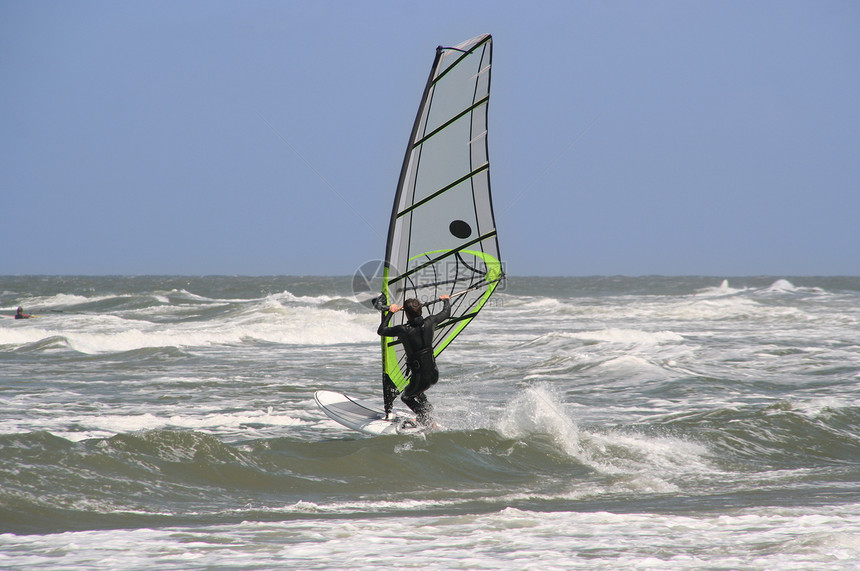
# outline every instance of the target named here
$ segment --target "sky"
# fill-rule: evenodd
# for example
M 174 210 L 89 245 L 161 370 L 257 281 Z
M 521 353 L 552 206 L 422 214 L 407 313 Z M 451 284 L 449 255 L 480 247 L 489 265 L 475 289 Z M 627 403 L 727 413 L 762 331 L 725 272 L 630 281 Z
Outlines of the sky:
M 493 33 L 494 55 L 488 138 L 495 213 L 501 252 L 509 276 L 666 275 L 747 276 L 860 275 L 860 3 L 851 1 L 464 1 L 405 2 L 401 1 L 0 1 L 0 242 L 5 262 L 0 274 L 99 275 L 350 275 L 365 262 L 383 257 L 388 221 L 405 148 L 437 45 L 453 45 L 483 33 Z

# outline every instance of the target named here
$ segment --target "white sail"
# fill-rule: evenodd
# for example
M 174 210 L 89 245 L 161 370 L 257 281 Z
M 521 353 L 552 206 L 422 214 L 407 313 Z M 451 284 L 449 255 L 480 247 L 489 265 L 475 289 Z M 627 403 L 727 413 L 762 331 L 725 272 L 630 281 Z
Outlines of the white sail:
M 387 243 L 382 293 L 386 303 L 401 303 L 411 297 L 431 305 L 442 294 L 451 295 L 451 317 L 439 326 L 434 339 L 434 355 L 442 352 L 479 312 L 503 278 L 490 189 L 487 132 L 491 69 L 492 39 L 490 35 L 482 35 L 455 46 L 438 48 L 424 92 L 404 159 L 390 223 Z M 398 339 L 382 337 L 383 376 L 401 391 L 408 382 L 404 351 Z M 401 324 L 406 317 L 401 313 L 394 315 L 391 325 Z

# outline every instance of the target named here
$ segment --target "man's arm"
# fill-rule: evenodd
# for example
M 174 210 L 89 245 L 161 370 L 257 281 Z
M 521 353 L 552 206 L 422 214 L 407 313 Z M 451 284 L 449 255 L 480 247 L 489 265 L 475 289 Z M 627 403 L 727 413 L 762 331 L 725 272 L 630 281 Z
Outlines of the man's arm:
M 441 295 L 439 299 L 443 301 L 443 309 L 438 313 L 432 316 L 433 322 L 436 324 L 440 323 L 446 319 L 450 317 L 451 306 L 450 303 L 450 295 Z
M 401 307 L 396 304 L 392 304 L 389 308 L 389 312 L 383 312 L 380 325 L 376 333 L 381 336 L 394 337 L 399 326 L 389 327 L 387 326 L 391 318 L 394 314 L 402 309 Z

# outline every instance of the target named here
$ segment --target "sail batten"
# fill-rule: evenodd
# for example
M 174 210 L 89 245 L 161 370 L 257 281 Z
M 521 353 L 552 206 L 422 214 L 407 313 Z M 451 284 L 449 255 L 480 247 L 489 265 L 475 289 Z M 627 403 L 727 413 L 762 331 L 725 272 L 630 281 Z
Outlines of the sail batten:
M 488 96 L 476 102 L 471 106 L 460 113 L 456 115 L 443 125 L 441 125 L 414 143 L 414 147 L 417 147 L 421 145 L 428 139 L 432 137 L 453 123 L 459 120 L 475 110 L 478 107 L 489 102 L 489 96 Z
M 439 325 L 434 340 L 434 353 L 438 355 L 479 313 L 504 278 L 493 212 L 490 185 L 487 134 L 492 52 L 492 37 L 486 34 L 449 48 L 441 47 L 437 49 L 406 150 L 393 207 L 387 243 L 382 292 L 388 303 L 400 303 L 412 296 L 429 305 L 442 294 L 451 295 L 451 317 Z M 393 339 L 383 337 L 382 348 L 384 382 L 388 380 L 401 391 L 409 381 L 402 344 Z M 391 325 L 403 322 L 403 313 L 394 315 Z
M 408 213 L 445 192 L 465 182 L 474 176 L 489 168 L 489 163 L 484 163 L 480 167 L 457 180 L 442 188 L 425 198 L 415 203 L 398 213 L 398 217 L 402 216 Z

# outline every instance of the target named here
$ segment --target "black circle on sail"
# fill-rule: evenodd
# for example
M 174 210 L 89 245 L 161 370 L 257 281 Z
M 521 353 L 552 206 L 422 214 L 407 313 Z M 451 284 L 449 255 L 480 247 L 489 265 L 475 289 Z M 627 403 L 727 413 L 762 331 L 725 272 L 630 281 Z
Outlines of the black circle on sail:
M 466 222 L 462 220 L 455 220 L 450 223 L 449 228 L 450 233 L 456 237 L 460 239 L 465 239 L 472 235 L 472 231 L 471 226 Z

